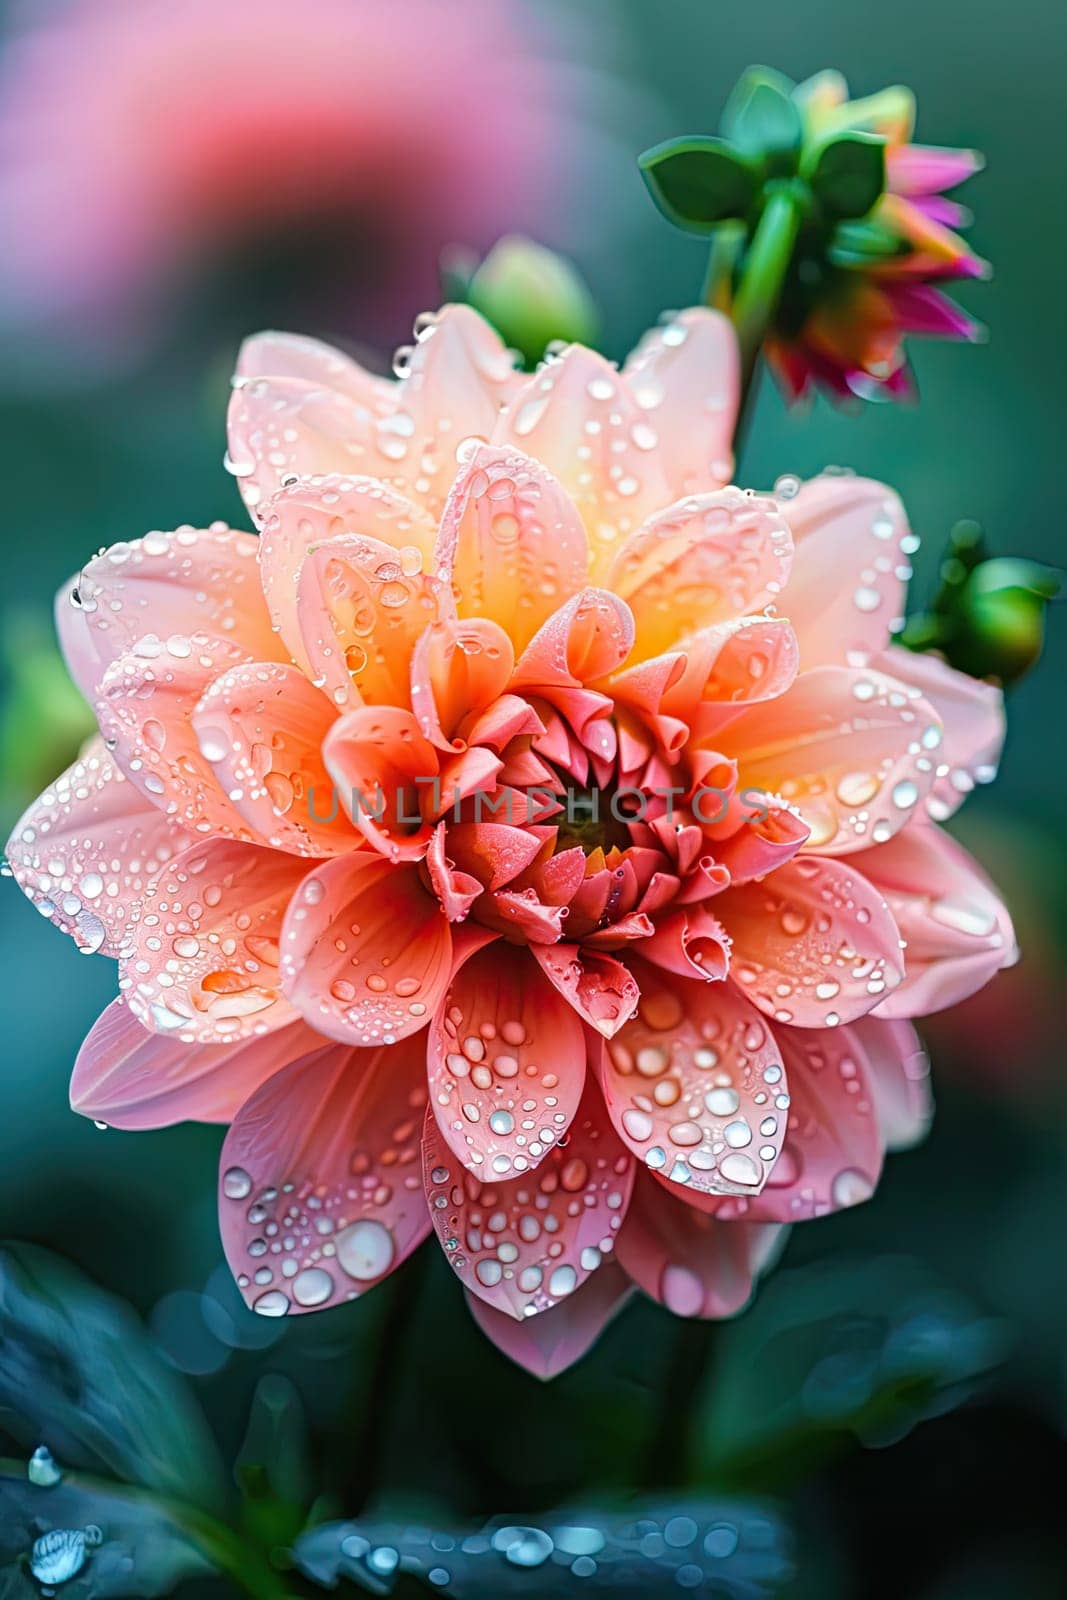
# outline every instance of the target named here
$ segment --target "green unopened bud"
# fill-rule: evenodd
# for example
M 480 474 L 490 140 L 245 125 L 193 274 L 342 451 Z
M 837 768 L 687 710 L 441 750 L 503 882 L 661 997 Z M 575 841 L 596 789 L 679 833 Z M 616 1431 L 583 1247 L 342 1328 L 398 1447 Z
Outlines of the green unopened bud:
M 4 619 L 0 650 L 9 681 L 0 723 L 0 818 L 6 829 L 40 789 L 75 759 L 79 748 L 95 729 L 95 717 L 73 684 L 44 622 L 29 612 L 19 612 Z
M 598 336 L 598 313 L 590 292 L 573 263 L 522 235 L 502 238 L 468 279 L 465 297 L 495 328 L 508 345 L 519 351 L 528 365 L 535 365 L 553 342 L 593 344 Z
M 954 652 L 954 664 L 965 671 L 998 678 L 1004 685 L 1018 680 L 1037 662 L 1044 645 L 1047 603 L 1061 592 L 1063 578 L 1052 569 L 1027 559 L 997 558 L 980 563 L 972 572 L 962 594 L 960 609 L 960 634 Z

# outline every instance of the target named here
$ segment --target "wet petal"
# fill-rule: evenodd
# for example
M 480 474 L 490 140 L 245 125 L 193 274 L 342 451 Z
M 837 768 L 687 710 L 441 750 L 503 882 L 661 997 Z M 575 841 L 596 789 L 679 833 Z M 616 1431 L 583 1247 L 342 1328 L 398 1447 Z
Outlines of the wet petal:
M 781 1238 L 780 1226 L 720 1220 L 677 1198 L 649 1174 L 639 1174 L 629 1212 L 618 1242 L 618 1261 L 641 1290 L 679 1316 L 713 1319 L 733 1316 L 748 1303 L 759 1274 L 766 1268 Z
M 5 850 L 16 881 L 39 911 L 72 937 L 84 952 L 117 956 L 125 948 L 139 898 L 164 863 L 192 843 L 192 837 L 148 801 L 120 772 L 100 740 L 94 740 L 83 755 L 45 791 L 16 824 Z
M 245 659 L 244 652 L 227 642 L 204 634 L 187 639 L 170 638 L 165 645 L 149 636 L 109 666 L 100 686 L 96 706 L 100 730 L 119 768 L 139 791 L 174 823 L 191 831 L 250 838 L 252 831 L 226 795 L 210 762 L 204 758 L 191 720 L 198 704 L 216 677 Z
M 243 1295 L 254 1310 L 270 1317 L 320 1309 L 360 1297 L 401 1263 L 431 1231 L 418 1162 L 426 1092 L 422 1041 L 362 1051 L 334 1043 L 307 1054 L 270 1079 L 238 1113 L 224 1143 L 220 1160 L 219 1215 L 225 1254 Z
M 622 371 L 633 396 L 648 413 L 648 424 L 657 442 L 653 446 L 643 433 L 643 448 L 657 448 L 664 462 L 672 496 L 702 493 L 729 482 L 733 470 L 732 441 L 737 412 L 740 376 L 736 334 L 730 320 L 719 312 L 701 308 L 687 309 L 648 333 L 628 358 Z
M 782 507 L 796 542 L 792 573 L 779 609 L 795 626 L 804 670 L 821 664 L 860 665 L 885 648 L 903 612 L 905 588 L 910 572 L 908 557 L 917 547 L 899 498 L 886 486 L 871 480 L 844 475 L 825 475 L 809 481 Z
M 577 1110 L 585 1081 L 586 1039 L 577 1014 L 544 977 L 525 949 L 498 940 L 469 959 L 455 974 L 429 1032 L 428 1057 L 431 1108 L 453 1153 L 485 1181 L 507 1178 L 535 1167 L 565 1133 Z
M 423 737 L 411 712 L 380 704 L 350 711 L 333 725 L 323 745 L 323 759 L 347 814 L 377 851 L 393 860 L 418 860 L 425 854 L 433 828 L 423 817 L 433 815 L 438 762 L 437 752 Z
M 626 603 L 606 590 L 586 588 L 565 603 L 545 621 L 517 661 L 511 688 L 530 691 L 573 688 L 607 677 L 624 665 L 633 644 L 633 618 Z
M 879 1006 L 879 1016 L 892 1018 L 922 1016 L 952 1006 L 982 988 L 999 970 L 1014 963 L 1018 954 L 1010 917 L 998 893 L 965 850 L 936 826 L 913 826 L 893 840 L 856 858 L 856 865 L 884 897 L 896 921 L 905 945 L 905 976 L 902 985 Z
M 167 641 L 176 640 L 175 657 L 190 657 L 190 636 L 208 634 L 230 642 L 237 654 L 261 660 L 279 660 L 279 648 L 263 598 L 257 564 L 258 541 L 250 534 L 234 531 L 219 522 L 204 530 L 185 526 L 173 532 L 153 532 L 133 541 L 117 543 L 93 558 L 57 598 L 56 625 L 68 665 L 81 690 L 92 701 L 109 665 L 146 638 L 154 640 L 160 654 Z
M 517 383 L 512 361 L 494 331 L 468 306 L 446 306 L 413 349 L 404 379 L 399 383 L 342 384 L 329 372 L 318 378 L 272 375 L 256 377 L 235 389 L 229 412 L 229 458 L 246 502 L 253 514 L 289 477 L 348 472 L 379 478 L 438 516 L 455 473 L 457 445 L 468 437 L 489 438 L 501 405 Z
M 781 1052 L 768 1025 L 733 984 L 692 981 L 640 967 L 641 1000 L 637 1014 L 594 1058 L 609 1114 L 621 1138 L 651 1170 L 660 1173 L 681 1191 L 711 1194 L 756 1194 L 763 1185 L 781 1150 L 786 1125 L 778 1102 L 788 1102 Z
M 556 480 L 537 462 L 515 449 L 483 446 L 473 451 L 453 485 L 443 514 L 433 567 L 439 578 L 451 583 L 461 617 L 492 616 L 504 629 L 519 652 L 549 615 L 584 584 L 589 559 L 586 534 L 575 506 Z
M 935 711 L 916 691 L 871 669 L 825 667 L 801 674 L 791 689 L 777 700 L 749 707 L 729 723 L 730 749 L 738 764 L 741 785 L 780 795 L 799 810 L 811 830 L 805 849 L 825 854 L 847 854 L 892 837 L 915 815 L 919 802 L 932 786 L 942 733 Z
M 636 626 L 635 660 L 661 654 L 698 629 L 753 613 L 779 597 L 788 577 L 794 547 L 790 530 L 774 500 L 733 489 L 683 499 L 650 517 L 616 553 L 607 584 L 631 604 Z
M 864 1202 L 873 1194 L 881 1171 L 884 1146 L 866 1052 L 852 1028 L 813 1031 L 780 1026 L 775 1029 L 789 1083 L 788 1108 L 777 1115 L 783 1129 L 788 1118 L 784 1149 L 762 1192 L 755 1198 L 722 1201 L 715 1213 L 724 1220 L 791 1223 L 818 1217 Z
M 611 1038 L 635 1011 L 639 995 L 638 986 L 629 969 L 613 956 L 584 949 L 575 944 L 557 943 L 551 945 L 535 944 L 529 946 L 533 955 L 550 981 L 568 1001 L 581 1018 L 606 1038 Z
M 358 535 L 342 535 L 309 549 L 298 574 L 298 623 L 310 677 L 340 706 L 370 705 L 407 706 L 413 651 L 424 630 L 451 611 L 452 598 L 443 585 L 420 570 L 405 573 L 401 554 L 378 541 Z
M 521 1320 L 561 1303 L 611 1258 L 617 1232 L 627 1211 L 635 1164 L 616 1137 L 594 1089 L 584 1097 L 564 1147 L 551 1150 L 533 1173 L 501 1182 L 482 1182 L 465 1167 L 447 1144 L 432 1113 L 427 1116 L 423 1149 L 423 1171 L 433 1224 L 449 1261 L 469 1290 L 499 1311 Z
M 868 1014 L 850 1026 L 850 1031 L 865 1051 L 870 1073 L 869 1081 L 881 1138 L 889 1151 L 906 1150 L 921 1142 L 928 1132 L 933 1115 L 929 1060 L 912 1023 L 903 1020 L 889 1021 Z
M 335 719 L 334 707 L 293 665 L 250 663 L 231 668 L 212 683 L 196 707 L 192 721 L 201 756 L 209 763 L 233 807 L 258 839 L 276 848 L 301 856 L 329 856 L 354 847 L 360 839 L 340 805 L 322 758 L 321 746 Z
M 282 937 L 282 974 L 286 994 L 315 1030 L 361 1048 L 393 1043 L 423 1028 L 443 998 L 452 967 L 452 938 L 446 916 L 422 884 L 416 866 L 395 866 L 371 852 L 356 852 L 325 863 L 306 878 L 287 911 Z
M 729 964 L 729 941 L 715 917 L 702 905 L 689 905 L 670 912 L 657 920 L 654 933 L 642 940 L 641 954 L 644 959 L 669 972 L 701 982 L 720 980 L 726 976 Z
M 479 715 L 501 698 L 515 666 L 511 642 L 497 623 L 483 618 L 461 620 L 450 617 L 428 628 L 417 642 L 411 664 L 411 705 L 424 737 L 443 749 L 461 745 L 460 726 L 478 723 Z
M 498 1310 L 474 1293 L 466 1293 L 469 1310 L 483 1332 L 504 1355 L 535 1377 L 549 1381 L 582 1359 L 630 1298 L 634 1287 L 615 1261 L 607 1261 L 566 1300 L 539 1315 L 518 1320 Z
M 862 874 L 840 860 L 798 856 L 759 883 L 730 888 L 716 899 L 716 910 L 732 940 L 731 977 L 761 1010 L 778 1021 L 817 1029 L 855 1020 L 879 1004 L 904 976 L 904 961 L 897 924 L 881 895 Z
M 361 367 L 346 353 L 317 339 L 305 335 L 269 330 L 251 335 L 242 342 L 236 363 L 234 385 L 236 389 L 255 378 L 295 378 L 336 390 L 371 406 L 379 399 L 388 399 L 394 389 L 391 383 Z
M 554 474 L 579 510 L 589 539 L 593 576 L 604 570 L 614 545 L 634 531 L 648 514 L 674 497 L 656 446 L 657 436 L 646 409 L 637 402 L 611 362 L 581 346 L 573 345 L 525 381 L 500 419 L 493 441 L 528 452 Z
M 270 616 L 292 658 L 310 677 L 315 675 L 298 620 L 298 575 L 309 548 L 347 534 L 387 547 L 393 555 L 380 558 L 398 563 L 403 573 L 411 576 L 429 570 L 435 526 L 412 502 L 375 479 L 332 475 L 288 484 L 277 493 L 263 510 L 259 557 L 263 589 Z
M 215 838 L 199 842 L 168 863 L 145 891 L 131 935 L 131 950 L 122 962 L 120 984 L 131 1012 L 146 1027 L 189 1044 L 226 1043 L 262 1035 L 296 1020 L 296 1013 L 282 992 L 279 970 L 279 938 L 287 903 L 307 869 L 306 861 L 256 844 Z
M 999 687 L 955 670 L 931 652 L 916 653 L 893 645 L 871 664 L 920 693 L 932 707 L 943 725 L 943 740 L 936 753 L 937 777 L 926 799 L 926 809 L 935 820 L 944 821 L 955 812 L 976 784 L 989 783 L 996 775 L 1006 730 L 1003 690 Z
M 84 1116 L 112 1127 L 131 1130 L 154 1129 L 186 1121 L 229 1123 L 249 1097 L 275 1072 L 324 1043 L 300 1021 L 263 1035 L 230 1043 L 195 1046 L 146 1030 L 120 998 L 105 1008 L 78 1052 L 70 1087 L 71 1108 Z

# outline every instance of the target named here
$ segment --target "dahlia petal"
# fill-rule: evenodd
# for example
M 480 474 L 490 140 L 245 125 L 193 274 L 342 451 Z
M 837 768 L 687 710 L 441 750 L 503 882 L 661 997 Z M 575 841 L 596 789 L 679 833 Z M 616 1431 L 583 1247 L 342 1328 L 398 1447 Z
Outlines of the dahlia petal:
M 371 852 L 355 852 L 323 864 L 304 880 L 287 911 L 281 937 L 281 973 L 286 994 L 313 1028 L 329 1037 L 370 1049 L 402 1039 L 424 1027 L 444 996 L 451 970 L 453 945 L 448 921 L 435 900 L 424 890 L 416 866 L 395 866 Z
M 343 351 L 312 337 L 273 330 L 268 330 L 246 337 L 240 348 L 234 374 L 236 389 L 257 378 L 295 378 L 336 390 L 372 407 L 376 402 L 390 400 L 394 387 L 392 383 L 364 369 Z
M 296 1011 L 282 993 L 279 969 L 279 941 L 286 905 L 308 867 L 300 858 L 238 840 L 210 839 L 197 842 L 167 864 L 144 892 L 121 967 L 120 984 L 132 1015 L 147 1028 L 189 1044 L 226 1044 L 263 1035 L 296 1020 Z
M 387 547 L 391 554 L 381 557 L 379 564 L 398 562 L 405 575 L 429 569 L 435 529 L 430 519 L 410 501 L 374 478 L 331 475 L 285 484 L 263 509 L 259 556 L 263 590 L 271 619 L 293 660 L 311 676 L 315 675 L 305 646 L 298 615 L 298 575 L 310 547 L 349 535 Z
M 870 1011 L 901 983 L 905 972 L 900 932 L 880 892 L 858 871 L 841 860 L 800 855 L 760 882 L 727 889 L 715 906 L 732 941 L 731 976 L 758 1008 L 777 1021 L 820 1029 L 852 1021 Z
M 449 921 L 460 922 L 465 920 L 475 899 L 483 892 L 483 885 L 476 877 L 459 869 L 448 854 L 448 839 L 446 823 L 437 824 L 427 850 L 426 867 L 432 889 Z
M 539 834 L 523 827 L 498 822 L 468 822 L 449 825 L 447 836 L 448 849 L 460 869 L 471 874 L 489 890 L 494 891 L 513 881 L 530 866 L 542 849 L 542 840 Z
M 229 411 L 229 458 L 252 515 L 292 476 L 352 472 L 378 478 L 438 516 L 454 475 L 456 443 L 470 436 L 489 438 L 502 403 L 516 387 L 517 379 L 511 358 L 490 326 L 467 306 L 446 306 L 414 349 L 405 378 L 399 383 L 346 383 L 341 388 L 330 373 L 317 378 L 264 374 L 236 388 Z
M 922 1141 L 929 1129 L 933 1115 L 929 1060 L 911 1023 L 904 1020 L 884 1020 L 878 1016 L 869 1015 L 852 1024 L 849 1030 L 865 1051 L 869 1068 L 869 1079 L 880 1135 L 887 1149 L 892 1152 L 909 1149 Z
M 726 975 L 729 964 L 729 942 L 716 918 L 701 903 L 684 906 L 658 918 L 653 933 L 642 941 L 641 954 L 643 958 L 671 973 L 703 982 L 722 980 Z
M 566 602 L 544 622 L 518 659 L 511 688 L 528 692 L 566 691 L 610 676 L 626 661 L 633 644 L 633 618 L 627 603 L 606 589 L 585 588 Z
M 267 1034 L 230 1043 L 195 1046 L 146 1030 L 120 998 L 104 1010 L 78 1052 L 70 1087 L 71 1108 L 82 1115 L 112 1127 L 129 1130 L 154 1129 L 186 1121 L 229 1123 L 248 1099 L 271 1075 L 324 1042 L 299 1021 Z
M 83 952 L 118 956 L 126 946 L 138 899 L 165 862 L 193 842 L 192 837 L 148 800 L 119 771 L 100 739 L 94 740 L 78 760 L 49 786 L 16 824 L 5 850 L 16 882 L 40 912 L 73 937 Z
M 884 485 L 864 478 L 825 474 L 806 483 L 782 508 L 796 542 L 792 573 L 779 610 L 794 624 L 804 670 L 823 664 L 860 665 L 885 647 L 903 612 L 906 581 L 909 571 L 907 556 L 915 548 L 901 500 Z
M 329 701 L 297 667 L 283 663 L 250 663 L 231 668 L 212 683 L 196 707 L 192 720 L 201 756 L 208 761 L 231 804 L 259 841 L 299 856 L 328 856 L 355 847 L 360 838 L 339 806 L 320 752 L 336 714 Z
M 617 550 L 607 584 L 630 604 L 636 624 L 635 659 L 642 659 L 664 653 L 701 628 L 756 612 L 779 596 L 788 579 L 793 550 L 791 531 L 773 500 L 731 489 L 686 498 L 653 515 Z
M 219 1211 L 224 1253 L 244 1297 L 254 1311 L 271 1316 L 321 1309 L 360 1297 L 399 1265 L 431 1232 L 419 1170 L 419 1144 L 426 1095 L 422 1041 L 414 1040 L 363 1051 L 334 1043 L 312 1051 L 271 1077 L 236 1115 L 223 1145 L 220 1162 Z M 281 1251 L 268 1244 L 274 1235 Z
M 423 631 L 451 611 L 452 599 L 443 583 L 420 571 L 404 572 L 403 553 L 361 535 L 340 535 L 308 550 L 297 577 L 297 619 L 309 673 L 340 707 L 359 705 L 405 706 L 409 699 L 412 654 Z
M 610 361 L 583 346 L 571 345 L 556 359 L 528 378 L 512 397 L 495 430 L 492 442 L 526 451 L 545 466 L 566 490 L 580 514 L 589 540 L 592 576 L 605 570 L 615 542 L 633 532 L 650 512 L 674 498 L 656 443 L 655 423 Z
M 532 953 L 551 982 L 576 1010 L 579 1016 L 605 1038 L 611 1038 L 633 1014 L 638 1004 L 639 989 L 630 971 L 621 961 L 606 953 L 588 951 L 575 944 L 557 943 L 550 945 L 531 945 Z
M 189 636 L 211 635 L 230 642 L 245 659 L 277 660 L 280 651 L 262 595 L 257 565 L 258 542 L 254 536 L 217 524 L 203 530 L 185 526 L 169 533 L 154 532 L 133 541 L 116 544 L 94 557 L 57 598 L 56 621 L 61 645 L 73 678 L 91 702 L 109 666 L 145 639 L 153 640 L 162 654 L 161 641 L 173 641 L 175 658 L 187 659 L 194 653 Z
M 810 829 L 800 816 L 774 796 L 767 795 L 744 823 L 733 835 L 715 844 L 715 860 L 719 867 L 727 870 L 729 882 L 736 884 L 746 883 L 776 870 L 794 857 L 809 838 Z
M 535 1377 L 548 1381 L 574 1365 L 591 1349 L 610 1322 L 619 1314 L 635 1290 L 618 1263 L 608 1260 L 567 1299 L 541 1314 L 518 1321 L 469 1291 L 466 1295 L 467 1305 L 480 1329 L 502 1354 Z
M 357 828 L 378 852 L 394 861 L 421 859 L 425 854 L 433 829 L 424 816 L 433 813 L 433 786 L 438 773 L 438 753 L 422 736 L 411 712 L 384 704 L 353 709 L 332 724 L 322 746 L 323 762 L 340 795 L 341 803 Z
M 537 462 L 513 448 L 479 446 L 465 461 L 445 504 L 433 569 L 442 581 L 451 584 L 460 616 L 467 618 L 491 615 L 504 629 L 519 652 L 553 611 L 585 583 L 589 554 L 586 533 L 577 510 L 558 482 Z
M 149 635 L 109 666 L 99 687 L 96 705 L 99 728 L 116 763 L 135 788 L 178 825 L 194 832 L 249 838 L 253 833 L 222 788 L 211 764 L 203 755 L 191 720 L 198 704 L 216 677 L 247 658 L 235 643 L 199 634 L 188 641 L 172 637 L 164 644 Z
M 943 739 L 937 753 L 937 775 L 925 802 L 928 811 L 935 820 L 944 821 L 955 812 L 976 783 L 988 783 L 995 777 L 1006 731 L 1003 691 L 999 687 L 955 670 L 934 654 L 915 652 L 892 646 L 871 664 L 919 692 L 934 709 L 943 726 Z
M 624 364 L 623 375 L 634 398 L 651 414 L 648 419 L 655 436 L 641 434 L 642 448 L 657 448 L 664 461 L 672 497 L 706 492 L 730 482 L 733 466 L 732 443 L 739 401 L 740 367 L 736 334 L 730 320 L 718 311 L 692 307 L 646 334 Z
M 791 624 L 785 619 L 754 616 L 714 625 L 688 638 L 683 645 L 685 670 L 676 683 L 663 696 L 663 711 L 680 721 L 686 738 L 704 743 L 715 738 L 742 707 L 780 698 L 796 680 L 799 664 L 799 650 Z
M 793 1223 L 818 1217 L 863 1202 L 873 1194 L 881 1171 L 884 1146 L 869 1064 L 859 1036 L 850 1028 L 814 1031 L 778 1026 L 775 1033 L 789 1081 L 789 1094 L 775 1100 L 789 1108 L 777 1117 L 783 1126 L 789 1121 L 783 1150 L 761 1193 L 751 1199 L 725 1200 L 716 1204 L 715 1214 L 725 1221 Z
M 930 194 L 953 188 L 981 169 L 984 160 L 975 150 L 905 144 L 886 150 L 887 183 L 896 193 L 907 196 Z
M 617 1259 L 628 1275 L 646 1294 L 677 1315 L 713 1319 L 733 1316 L 747 1305 L 760 1273 L 766 1268 L 782 1236 L 779 1226 L 744 1222 L 724 1222 L 687 1203 L 646 1174 L 639 1174 L 627 1218 L 618 1240 Z
M 936 826 L 915 826 L 891 841 L 856 857 L 855 864 L 888 904 L 905 945 L 905 977 L 899 988 L 879 1005 L 878 1016 L 889 1018 L 922 1016 L 948 1008 L 981 989 L 999 970 L 1014 963 L 1018 954 L 1010 917 L 997 892 L 966 851 Z
M 593 1059 L 610 1117 L 621 1139 L 650 1170 L 662 1174 L 678 1194 L 758 1194 L 777 1160 L 785 1135 L 785 1117 L 775 1110 L 786 1091 L 781 1052 L 769 1027 L 741 992 L 730 983 L 699 983 L 640 967 L 641 998 L 638 1013 Z
M 869 668 L 822 667 L 800 674 L 792 688 L 777 700 L 745 709 L 729 723 L 730 746 L 739 766 L 742 787 L 778 794 L 798 809 L 811 830 L 805 849 L 825 854 L 846 854 L 892 837 L 915 815 L 918 802 L 931 789 L 943 730 L 934 709 L 912 688 Z
M 423 1144 L 423 1172 L 432 1221 L 446 1255 L 467 1289 L 497 1310 L 519 1320 L 556 1307 L 611 1259 L 615 1238 L 628 1208 L 635 1164 L 618 1140 L 594 1089 L 586 1094 L 571 1125 L 565 1148 L 553 1148 L 534 1172 L 502 1181 L 482 1182 L 455 1157 L 431 1112 L 427 1114 Z
M 514 667 L 513 647 L 505 631 L 495 622 L 483 618 L 467 619 L 447 618 L 427 628 L 416 643 L 411 662 L 411 705 L 424 737 L 443 750 L 463 743 L 458 731 L 461 725 L 478 724 L 480 714 L 499 704 Z M 491 739 L 480 737 L 478 743 L 492 743 Z
M 497 941 L 473 955 L 452 976 L 450 986 L 430 1026 L 428 1048 L 430 1103 L 443 1135 L 456 1157 L 485 1181 L 494 1182 L 534 1168 L 565 1133 L 577 1110 L 585 1081 L 586 1055 L 585 1035 L 579 1017 L 536 967 L 526 950 Z
M 977 342 L 984 337 L 984 326 L 930 284 L 903 281 L 886 284 L 885 290 L 902 331 L 928 336 Z M 927 215 L 932 215 L 929 206 L 923 206 Z

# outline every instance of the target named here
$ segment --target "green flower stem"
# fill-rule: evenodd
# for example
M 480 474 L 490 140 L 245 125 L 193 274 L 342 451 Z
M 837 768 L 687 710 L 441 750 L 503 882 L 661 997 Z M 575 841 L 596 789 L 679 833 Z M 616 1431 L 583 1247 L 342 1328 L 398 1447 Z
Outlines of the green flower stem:
M 731 311 L 741 354 L 741 400 L 738 419 L 743 418 L 762 346 L 775 316 L 803 217 L 802 190 L 794 181 L 783 180 L 768 187 L 764 208 L 744 260 Z

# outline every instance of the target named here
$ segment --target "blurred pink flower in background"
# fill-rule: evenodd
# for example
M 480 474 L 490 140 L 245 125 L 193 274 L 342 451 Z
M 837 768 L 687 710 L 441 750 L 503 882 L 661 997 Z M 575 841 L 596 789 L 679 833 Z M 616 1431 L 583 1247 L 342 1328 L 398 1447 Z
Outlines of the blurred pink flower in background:
M 437 300 L 437 253 L 451 241 L 482 249 L 510 227 L 579 243 L 586 204 L 576 205 L 583 180 L 601 168 L 609 147 L 595 125 L 611 99 L 610 82 L 579 66 L 582 44 L 547 11 L 515 0 L 390 0 L 182 0 L 72 0 L 54 7 L 28 7 L 0 59 L 0 207 L 6 242 L 0 269 L 0 300 L 25 333 L 51 326 L 109 363 L 122 360 L 146 338 L 165 299 L 244 247 L 250 268 L 268 270 L 272 252 L 306 251 L 310 271 L 331 272 L 340 309 L 314 301 L 316 320 L 352 331 L 387 349 L 408 331 L 413 312 Z M 324 223 L 342 227 L 350 249 L 316 250 Z M 245 315 L 254 314 L 246 274 L 241 284 Z

